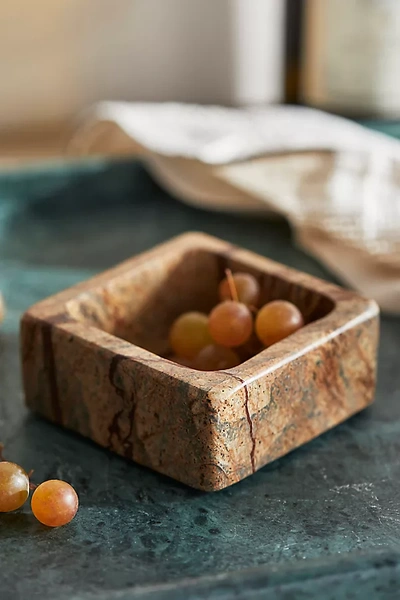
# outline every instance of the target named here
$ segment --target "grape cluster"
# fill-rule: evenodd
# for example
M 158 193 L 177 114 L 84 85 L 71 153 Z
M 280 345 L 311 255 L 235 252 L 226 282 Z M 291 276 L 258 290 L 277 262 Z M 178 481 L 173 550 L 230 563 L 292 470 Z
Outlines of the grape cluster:
M 64 481 L 58 480 L 50 480 L 36 486 L 30 482 L 29 475 L 17 464 L 4 460 L 1 453 L 2 447 L 0 443 L 0 514 L 20 509 L 29 497 L 30 489 L 34 489 L 31 502 L 32 513 L 41 523 L 50 527 L 57 527 L 69 523 L 74 517 L 78 509 L 78 497 L 73 487 Z
M 260 298 L 260 287 L 256 278 L 250 274 L 238 272 L 234 274 L 228 269 L 225 278 L 220 282 L 218 290 L 220 301 L 212 310 L 209 315 L 195 311 L 184 313 L 175 320 L 170 330 L 169 342 L 173 353 L 171 359 L 182 365 L 205 371 L 212 371 L 232 368 L 254 355 L 264 347 L 268 347 L 295 332 L 304 325 L 303 315 L 295 305 L 285 300 L 276 300 L 266 303 L 258 310 Z

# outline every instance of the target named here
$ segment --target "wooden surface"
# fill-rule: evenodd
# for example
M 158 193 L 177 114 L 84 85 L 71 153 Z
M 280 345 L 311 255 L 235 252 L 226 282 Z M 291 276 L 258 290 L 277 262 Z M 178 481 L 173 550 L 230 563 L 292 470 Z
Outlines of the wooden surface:
M 65 157 L 68 141 L 72 133 L 72 126 L 65 124 L 61 124 L 50 128 L 48 127 L 30 129 L 26 129 L 22 131 L 6 132 L 0 136 L 0 167 L 18 166 L 22 164 L 27 164 L 49 159 Z
M 37 164 L 44 162 L 62 160 L 72 160 L 78 158 L 84 158 L 88 156 L 109 156 L 113 157 L 140 156 L 144 150 L 116 126 L 106 122 L 100 123 L 89 132 L 71 121 L 50 126 L 44 126 L 7 133 L 3 133 L 0 137 L 0 169 L 18 168 L 22 166 Z

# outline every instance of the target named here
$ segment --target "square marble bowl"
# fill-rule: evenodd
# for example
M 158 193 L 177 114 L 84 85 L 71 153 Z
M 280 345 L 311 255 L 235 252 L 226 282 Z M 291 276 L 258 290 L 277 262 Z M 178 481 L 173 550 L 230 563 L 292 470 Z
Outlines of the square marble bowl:
M 250 475 L 268 463 L 321 434 L 366 407 L 374 398 L 378 333 L 378 309 L 376 304 L 353 293 L 204 234 L 189 233 L 133 258 L 87 281 L 36 304 L 25 313 L 21 322 L 21 346 L 25 395 L 29 407 L 57 424 L 77 432 L 121 455 L 200 490 L 212 491 L 222 489 Z M 274 299 L 287 299 L 299 306 L 307 324 L 299 331 L 236 367 L 225 371 L 201 372 L 174 363 L 163 357 L 168 349 L 168 331 L 174 319 L 186 310 L 209 311 L 217 302 L 217 286 L 227 267 L 254 274 L 260 282 L 263 302 Z

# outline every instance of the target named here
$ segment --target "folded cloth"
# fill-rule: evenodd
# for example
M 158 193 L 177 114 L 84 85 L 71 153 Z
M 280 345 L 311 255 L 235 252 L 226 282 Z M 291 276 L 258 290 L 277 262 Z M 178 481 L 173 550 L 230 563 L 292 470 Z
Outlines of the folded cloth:
M 348 120 L 312 109 L 290 106 L 275 106 L 241 109 L 191 105 L 101 102 L 85 113 L 71 144 L 75 152 L 137 153 L 143 156 L 156 179 L 171 193 L 185 201 L 215 210 L 230 210 L 284 215 L 292 225 L 296 239 L 300 246 L 315 256 L 344 281 L 364 294 L 377 300 L 383 310 L 400 314 L 400 141 L 371 130 Z

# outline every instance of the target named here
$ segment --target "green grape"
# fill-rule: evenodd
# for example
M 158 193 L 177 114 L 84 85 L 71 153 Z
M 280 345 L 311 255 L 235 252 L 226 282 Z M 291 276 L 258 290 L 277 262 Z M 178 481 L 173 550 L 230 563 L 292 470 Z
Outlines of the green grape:
M 180 356 L 174 355 L 168 357 L 169 360 L 183 366 L 191 368 L 193 367 L 193 359 L 188 359 Z
M 26 472 L 19 466 L 17 464 L 6 461 L 2 461 L 0 464 L 0 512 L 8 512 L 13 511 L 21 507 L 25 502 L 29 495 L 29 478 Z
M 176 319 L 171 328 L 169 338 L 171 348 L 176 355 L 183 358 L 194 359 L 201 349 L 212 342 L 208 327 L 208 316 L 202 313 L 193 311 L 185 313 Z
M 255 332 L 253 332 L 250 338 L 242 345 L 236 348 L 236 350 L 241 359 L 242 362 L 245 361 L 259 353 L 263 348 L 263 346 L 257 336 Z
M 304 320 L 301 312 L 295 305 L 287 301 L 281 300 L 276 300 L 264 305 L 258 312 L 255 323 L 255 327 L 256 333 L 260 341 L 267 347 L 283 339 L 301 328 L 304 324 Z
M 32 496 L 31 505 L 32 511 L 36 518 L 43 524 L 50 527 L 58 527 L 67 524 L 73 519 L 77 512 L 79 503 L 78 497 L 73 487 L 64 481 L 58 480 L 48 480 L 37 487 Z
M 247 273 L 238 272 L 231 275 L 231 280 L 227 277 L 220 282 L 219 287 L 219 296 L 221 301 L 228 300 L 236 300 L 250 306 L 256 306 L 258 302 L 260 293 L 260 287 L 258 282 L 255 277 Z M 232 290 L 232 285 L 234 286 L 234 290 Z M 236 292 L 236 298 L 235 295 L 235 290 Z M 233 298 L 232 291 L 234 295 Z
M 194 362 L 194 367 L 199 370 L 208 371 L 227 369 L 235 367 L 241 362 L 236 352 L 229 348 L 213 345 L 209 345 L 202 349 Z
M 239 346 L 245 343 L 250 337 L 253 330 L 253 320 L 252 315 L 248 307 L 244 304 L 231 300 L 227 300 L 217 305 L 210 314 L 208 322 L 209 331 L 215 343 L 222 346 L 231 347 Z

